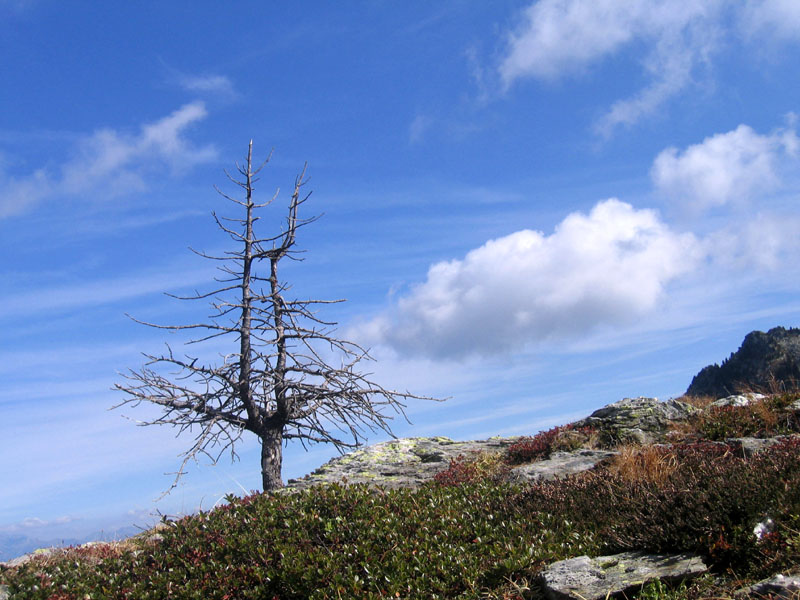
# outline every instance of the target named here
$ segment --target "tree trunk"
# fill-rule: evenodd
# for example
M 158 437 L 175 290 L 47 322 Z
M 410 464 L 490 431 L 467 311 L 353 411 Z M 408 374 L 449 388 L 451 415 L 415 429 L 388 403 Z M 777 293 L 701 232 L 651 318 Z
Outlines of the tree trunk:
M 275 429 L 269 429 L 260 436 L 262 445 L 261 458 L 262 483 L 264 491 L 268 491 L 281 488 L 283 484 L 281 476 L 282 456 L 282 426 Z

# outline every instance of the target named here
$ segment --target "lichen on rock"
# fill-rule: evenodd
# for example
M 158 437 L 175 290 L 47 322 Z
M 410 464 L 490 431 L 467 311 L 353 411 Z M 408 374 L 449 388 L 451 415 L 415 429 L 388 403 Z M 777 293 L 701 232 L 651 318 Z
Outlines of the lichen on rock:
M 546 595 L 550 600 L 587 600 L 604 599 L 610 596 L 637 590 L 652 581 L 659 580 L 666 583 L 677 582 L 706 573 L 707 568 L 702 559 L 691 554 L 669 555 L 652 555 L 639 552 L 630 552 L 620 554 L 593 558 L 582 556 L 561 561 L 552 564 L 541 572 L 540 579 Z
M 378 485 L 389 488 L 418 487 L 449 467 L 451 461 L 462 455 L 484 452 L 499 452 L 520 438 L 516 437 L 503 438 L 499 437 L 475 441 L 454 441 L 449 438 L 439 436 L 427 438 L 422 437 L 397 439 L 373 445 L 333 459 L 303 478 L 290 480 L 287 485 L 288 490 L 304 489 L 316 484 L 337 483 Z
M 599 431 L 603 437 L 618 443 L 631 443 L 648 444 L 663 441 L 672 423 L 687 420 L 700 410 L 685 402 L 673 399 L 662 402 L 655 398 L 640 397 L 636 398 L 626 398 L 597 410 L 588 417 L 575 423 L 576 427 L 592 427 Z

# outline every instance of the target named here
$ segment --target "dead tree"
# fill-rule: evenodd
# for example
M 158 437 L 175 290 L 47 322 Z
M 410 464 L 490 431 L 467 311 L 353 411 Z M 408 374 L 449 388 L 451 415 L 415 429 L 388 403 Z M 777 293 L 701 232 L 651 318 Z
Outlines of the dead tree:
M 371 359 L 367 351 L 357 344 L 333 336 L 333 324 L 317 317 L 316 308 L 334 301 L 289 299 L 289 286 L 278 278 L 278 268 L 283 258 L 300 260 L 295 249 L 297 232 L 317 218 L 300 218 L 299 210 L 311 194 L 303 194 L 306 166 L 296 178 L 284 227 L 273 237 L 259 237 L 254 230 L 259 211 L 275 201 L 278 193 L 265 203 L 256 203 L 253 198 L 258 174 L 270 159 L 254 169 L 251 140 L 244 166 L 237 163 L 238 179 L 225 172 L 229 179 L 243 190 L 243 200 L 228 196 L 217 188 L 218 193 L 241 208 L 243 218 L 214 217 L 218 227 L 235 241 L 236 249 L 219 256 L 193 251 L 206 259 L 219 261 L 223 277 L 215 279 L 219 287 L 206 293 L 172 297 L 184 300 L 206 300 L 214 308 L 208 322 L 182 325 L 161 325 L 139 321 L 148 326 L 169 330 L 195 330 L 202 332 L 188 344 L 218 343 L 221 338 L 232 343 L 231 351 L 217 364 L 206 364 L 196 356 L 177 356 L 168 344 L 165 355 L 145 355 L 147 361 L 141 369 L 129 371 L 123 383 L 114 386 L 127 397 L 114 408 L 146 402 L 161 407 L 161 416 L 141 425 L 170 425 L 195 434 L 193 445 L 186 451 L 172 487 L 184 473 L 187 463 L 203 454 L 215 462 L 227 451 L 236 459 L 236 446 L 245 431 L 255 434 L 261 441 L 261 470 L 264 491 L 281 487 L 282 450 L 286 440 L 299 439 L 303 444 L 321 442 L 333 443 L 340 451 L 362 444 L 366 430 L 391 432 L 388 421 L 398 414 L 405 417 L 405 400 L 424 397 L 385 389 L 357 370 L 362 362 Z

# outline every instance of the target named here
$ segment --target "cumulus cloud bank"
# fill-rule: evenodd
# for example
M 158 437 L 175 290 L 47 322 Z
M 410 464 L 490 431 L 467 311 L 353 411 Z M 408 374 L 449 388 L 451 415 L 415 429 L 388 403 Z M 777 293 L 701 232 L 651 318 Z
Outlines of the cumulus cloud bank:
M 747 125 L 741 125 L 732 131 L 712 136 L 681 151 L 673 147 L 667 148 L 656 157 L 651 172 L 654 184 L 662 193 L 685 203 L 697 210 L 704 210 L 734 201 L 751 199 L 754 195 L 772 191 L 781 184 L 781 171 L 793 161 L 796 169 L 800 143 L 794 129 L 780 129 L 768 135 L 760 135 Z
M 21 177 L 0 173 L 0 218 L 23 213 L 37 204 L 50 198 L 61 195 L 73 196 L 102 190 L 104 198 L 146 189 L 145 173 L 160 168 L 165 164 L 178 171 L 216 158 L 216 150 L 211 146 L 194 147 L 183 135 L 188 126 L 207 117 L 207 112 L 202 102 L 194 102 L 185 105 L 162 119 L 142 126 L 138 135 L 127 135 L 111 129 L 99 130 L 79 142 L 73 157 L 55 170 L 43 167 Z
M 550 236 L 527 229 L 490 241 L 467 254 L 463 259 L 437 263 L 429 269 L 426 281 L 412 289 L 387 312 L 360 326 L 357 334 L 371 344 L 385 344 L 404 354 L 442 358 L 458 358 L 474 355 L 488 355 L 514 350 L 544 339 L 579 336 L 600 326 L 631 323 L 653 311 L 662 299 L 666 284 L 694 267 L 703 254 L 694 236 L 671 231 L 653 210 L 639 210 L 614 198 L 598 203 L 589 214 L 572 213 L 561 222 Z

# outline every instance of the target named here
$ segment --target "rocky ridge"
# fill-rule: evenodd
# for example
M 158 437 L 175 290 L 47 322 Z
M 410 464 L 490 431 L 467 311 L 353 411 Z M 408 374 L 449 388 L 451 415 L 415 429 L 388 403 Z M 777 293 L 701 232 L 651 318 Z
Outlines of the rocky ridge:
M 404 438 L 376 444 L 333 459 L 305 477 L 288 481 L 287 489 L 304 489 L 313 485 L 330 483 L 369 484 L 388 488 L 417 487 L 449 467 L 451 461 L 461 456 L 484 452 L 497 454 L 522 438 L 516 437 L 494 437 L 487 440 L 467 441 L 454 441 L 446 437 Z M 571 425 L 576 428 L 591 427 L 599 436 L 615 442 L 654 443 L 664 441 L 671 424 L 690 418 L 699 409 L 678 400 L 662 402 L 655 398 L 625 398 L 596 411 L 586 418 Z M 590 469 L 599 462 L 614 455 L 615 451 L 587 448 L 579 448 L 568 452 L 555 452 L 546 459 L 512 468 L 509 475 L 510 480 L 519 482 L 560 477 Z
M 800 381 L 800 328 L 775 327 L 766 332 L 754 331 L 747 334 L 738 350 L 720 364 L 713 364 L 705 367 L 695 376 L 686 392 L 687 396 L 709 396 L 718 398 L 745 391 L 784 389 L 795 389 Z

